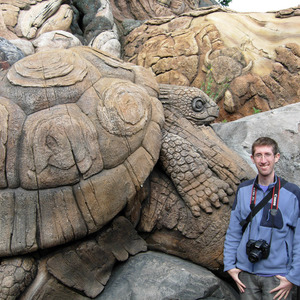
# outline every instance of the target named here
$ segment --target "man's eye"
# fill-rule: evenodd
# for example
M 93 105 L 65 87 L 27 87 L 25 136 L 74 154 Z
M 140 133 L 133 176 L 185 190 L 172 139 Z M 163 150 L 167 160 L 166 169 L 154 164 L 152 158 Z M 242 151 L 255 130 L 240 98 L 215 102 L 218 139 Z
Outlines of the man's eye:
M 192 109 L 196 112 L 200 112 L 204 109 L 204 105 L 201 99 L 202 98 L 194 98 L 192 102 Z
M 254 155 L 255 158 L 260 159 L 263 157 L 267 158 L 271 158 L 273 154 L 274 153 L 266 153 L 264 154 L 258 153 Z

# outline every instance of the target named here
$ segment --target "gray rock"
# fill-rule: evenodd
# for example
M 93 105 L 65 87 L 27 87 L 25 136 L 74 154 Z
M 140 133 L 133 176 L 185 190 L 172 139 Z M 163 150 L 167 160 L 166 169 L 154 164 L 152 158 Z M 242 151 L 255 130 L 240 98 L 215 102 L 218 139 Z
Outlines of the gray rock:
M 211 300 L 216 299 L 238 299 L 237 293 L 229 286 L 214 275 L 213 273 L 202 267 L 179 258 L 165 254 L 150 251 L 145 253 L 141 253 L 131 258 L 125 263 L 116 269 L 103 292 L 95 299 L 100 300 L 131 299 L 148 300 L 177 299 L 184 300 L 207 299 Z
M 17 61 L 23 58 L 24 57 L 24 53 L 18 48 L 9 41 L 4 38 L 0 37 L 0 51 L 2 54 L 1 59 L 2 61 L 6 61 L 10 64 L 8 65 L 12 65 Z
M 251 146 L 255 139 L 261 136 L 268 136 L 276 140 L 279 146 L 281 154 L 280 160 L 276 165 L 276 170 L 277 174 L 294 183 L 300 186 L 300 135 L 299 131 L 300 127 L 300 103 L 292 104 L 276 109 L 242 118 L 232 122 L 215 124 L 211 125 L 219 137 L 226 143 L 228 147 L 234 150 L 240 155 L 255 169 L 255 167 L 250 158 L 251 152 Z
M 27 56 L 35 53 L 34 47 L 30 41 L 23 39 L 13 39 L 15 40 L 10 40 L 11 43 L 21 50 L 24 54 L 26 56 Z
M 138 27 L 144 23 L 144 21 L 131 19 L 126 19 L 122 22 L 123 32 L 124 30 L 124 35 L 125 35 L 129 34 L 132 30 Z

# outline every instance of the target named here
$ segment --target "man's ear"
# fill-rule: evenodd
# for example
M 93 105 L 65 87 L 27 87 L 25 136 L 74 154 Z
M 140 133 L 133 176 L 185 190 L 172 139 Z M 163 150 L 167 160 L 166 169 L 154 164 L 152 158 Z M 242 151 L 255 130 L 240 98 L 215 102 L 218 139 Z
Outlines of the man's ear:
M 275 154 L 275 163 L 277 163 L 278 162 L 280 157 L 280 153 L 276 153 L 278 154 Z
M 254 158 L 252 154 L 250 157 L 253 163 L 255 163 L 254 160 Z

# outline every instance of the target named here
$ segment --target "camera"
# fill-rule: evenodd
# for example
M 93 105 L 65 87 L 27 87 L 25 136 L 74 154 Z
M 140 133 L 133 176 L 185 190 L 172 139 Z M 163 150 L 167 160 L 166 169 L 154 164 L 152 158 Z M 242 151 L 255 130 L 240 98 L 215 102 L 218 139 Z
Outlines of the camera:
M 270 249 L 270 245 L 264 240 L 250 240 L 252 239 L 248 240 L 246 247 L 246 253 L 248 256 L 249 261 L 252 263 L 258 262 L 259 260 L 268 258 Z

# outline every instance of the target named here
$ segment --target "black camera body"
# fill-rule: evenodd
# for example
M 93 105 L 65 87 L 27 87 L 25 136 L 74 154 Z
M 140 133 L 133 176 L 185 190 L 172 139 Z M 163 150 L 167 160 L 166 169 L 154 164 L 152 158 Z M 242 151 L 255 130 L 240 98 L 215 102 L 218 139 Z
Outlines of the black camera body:
M 259 260 L 268 258 L 270 250 L 270 245 L 264 240 L 255 240 L 249 239 L 246 246 L 246 253 L 248 256 L 249 261 L 252 263 L 258 262 Z

